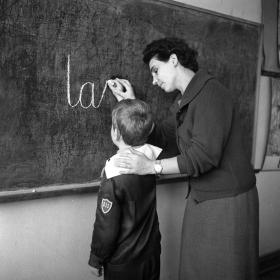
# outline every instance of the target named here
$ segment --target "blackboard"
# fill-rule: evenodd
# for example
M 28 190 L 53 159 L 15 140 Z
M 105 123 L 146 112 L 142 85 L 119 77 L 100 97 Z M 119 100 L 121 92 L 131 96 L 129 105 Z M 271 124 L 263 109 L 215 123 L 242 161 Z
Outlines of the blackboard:
M 148 69 L 142 62 L 142 51 L 149 41 L 167 36 L 177 36 L 183 38 L 199 51 L 199 66 L 208 70 L 232 90 L 234 98 L 238 103 L 244 126 L 247 151 L 251 153 L 254 111 L 256 76 L 260 31 L 260 25 L 216 14 L 173 2 L 157 1 L 111 0 L 8 0 L 1 3 L 0 12 L 0 190 L 11 190 L 72 183 L 80 183 L 98 180 L 102 168 L 106 159 L 114 153 L 115 149 L 110 139 L 111 111 L 116 102 L 107 89 L 101 97 L 107 79 L 114 75 L 129 79 L 135 88 L 136 95 L 152 104 L 154 114 L 159 119 L 164 117 L 174 97 L 174 94 L 165 94 L 153 86 Z M 94 95 L 94 105 L 86 109 L 77 104 L 82 85 L 82 102 L 84 107 L 90 104 L 92 91 Z

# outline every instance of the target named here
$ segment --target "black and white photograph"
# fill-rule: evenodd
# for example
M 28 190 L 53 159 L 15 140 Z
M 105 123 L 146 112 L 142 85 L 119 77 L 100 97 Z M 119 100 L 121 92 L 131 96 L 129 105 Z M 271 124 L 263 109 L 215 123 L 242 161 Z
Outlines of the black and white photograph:
M 280 225 L 279 221 L 280 177 L 280 9 L 279 0 L 4 0 L 0 0 L 0 280 L 273 280 L 280 279 Z

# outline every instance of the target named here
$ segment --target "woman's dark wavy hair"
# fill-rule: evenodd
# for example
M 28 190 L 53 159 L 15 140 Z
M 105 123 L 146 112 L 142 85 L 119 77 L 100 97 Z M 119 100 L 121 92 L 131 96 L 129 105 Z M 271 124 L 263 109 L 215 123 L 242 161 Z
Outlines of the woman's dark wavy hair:
M 169 60 L 171 54 L 176 54 L 179 61 L 181 65 L 192 70 L 192 71 L 197 72 L 199 67 L 196 59 L 197 57 L 197 51 L 189 47 L 187 43 L 183 40 L 179 38 L 173 37 L 168 37 L 157 40 L 152 41 L 151 43 L 147 45 L 143 52 L 143 60 L 145 64 L 149 64 L 150 60 L 154 57 L 161 61 L 165 62 Z

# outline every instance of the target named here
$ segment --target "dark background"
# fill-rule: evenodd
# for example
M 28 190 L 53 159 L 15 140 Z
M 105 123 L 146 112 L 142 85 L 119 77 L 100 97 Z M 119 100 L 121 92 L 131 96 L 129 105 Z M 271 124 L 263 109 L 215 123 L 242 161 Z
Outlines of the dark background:
M 256 77 L 260 31 L 259 25 L 225 17 L 180 5 L 154 1 L 112 0 L 103 1 L 83 0 L 17 0 L 1 1 L 0 14 L 0 190 L 11 190 L 37 187 L 45 185 L 88 182 L 98 179 L 105 160 L 113 154 L 115 149 L 110 139 L 111 111 L 116 102 L 107 89 L 99 108 L 84 109 L 79 105 L 74 108 L 70 107 L 67 101 L 67 57 L 71 54 L 71 96 L 72 104 L 77 103 L 80 87 L 86 82 L 95 82 L 95 105 L 99 102 L 106 81 L 113 75 L 129 79 L 134 86 L 137 97 L 151 103 L 155 115 L 159 120 L 165 116 L 175 94 L 166 94 L 152 86 L 149 71 L 142 61 L 142 51 L 148 42 L 167 36 L 177 36 L 183 38 L 199 51 L 199 66 L 206 69 L 232 90 L 235 101 L 238 103 L 243 123 L 244 137 L 247 153 L 251 154 L 254 114 Z M 83 102 L 88 105 L 90 94 L 90 88 L 86 87 Z

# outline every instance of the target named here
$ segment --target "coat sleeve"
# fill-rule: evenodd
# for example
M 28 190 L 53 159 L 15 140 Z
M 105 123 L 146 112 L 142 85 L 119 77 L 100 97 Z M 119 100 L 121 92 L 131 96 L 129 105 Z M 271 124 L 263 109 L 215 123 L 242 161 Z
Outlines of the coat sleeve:
M 91 249 L 89 261 L 89 265 L 94 267 L 99 268 L 107 261 L 114 252 L 119 231 L 121 211 L 119 202 L 116 196 L 114 188 L 114 183 L 113 179 L 109 179 L 104 181 L 101 186 L 98 195 L 96 213 L 93 232 L 92 237 Z
M 180 172 L 196 177 L 218 166 L 222 158 L 224 149 L 230 134 L 233 115 L 233 103 L 229 95 L 222 92 L 222 90 L 213 90 L 209 92 L 205 92 L 201 97 L 199 104 L 198 103 L 193 117 L 194 121 L 192 132 L 191 145 L 187 146 L 185 150 L 182 149 L 181 153 L 177 158 Z
M 161 123 L 156 123 L 153 131 L 149 137 L 148 142 L 149 143 L 153 145 L 157 146 L 163 149 L 162 153 L 160 154 L 159 159 L 164 158 L 171 157 L 175 156 L 179 154 L 179 150 L 177 146 L 176 137 L 176 123 L 175 106 L 172 106 L 169 111 L 168 113 L 168 117 L 164 119 Z

